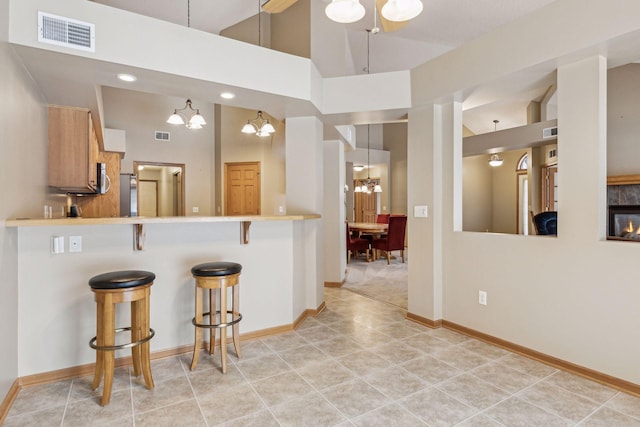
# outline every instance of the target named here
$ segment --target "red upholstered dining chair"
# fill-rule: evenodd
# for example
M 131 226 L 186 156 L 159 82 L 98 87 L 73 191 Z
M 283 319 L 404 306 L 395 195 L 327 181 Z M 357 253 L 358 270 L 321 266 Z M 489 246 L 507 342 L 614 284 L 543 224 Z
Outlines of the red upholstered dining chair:
M 404 253 L 404 247 L 406 228 L 407 216 L 405 215 L 399 216 L 393 215 L 389 218 L 389 222 L 387 236 L 379 239 L 374 239 L 372 242 L 372 248 L 375 253 L 375 259 L 378 258 L 377 250 L 382 250 L 386 251 L 387 264 L 390 264 L 391 252 L 395 250 L 401 251 L 402 260 L 403 264 L 405 262 Z
M 390 216 L 390 214 L 378 214 L 376 218 L 376 223 L 384 223 L 388 224 Z
M 370 258 L 370 241 L 362 238 L 352 236 L 350 228 L 347 222 L 346 227 L 346 233 L 347 255 L 347 265 L 350 261 L 351 256 L 353 253 L 357 256 L 360 251 L 366 251 L 366 257 L 368 261 Z

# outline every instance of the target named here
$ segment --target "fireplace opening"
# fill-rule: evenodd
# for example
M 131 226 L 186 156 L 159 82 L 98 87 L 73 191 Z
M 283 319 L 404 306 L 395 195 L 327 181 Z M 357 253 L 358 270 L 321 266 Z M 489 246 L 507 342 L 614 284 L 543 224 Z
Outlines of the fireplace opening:
M 609 236 L 616 239 L 627 240 L 640 241 L 640 205 L 621 205 L 623 206 L 609 205 Z

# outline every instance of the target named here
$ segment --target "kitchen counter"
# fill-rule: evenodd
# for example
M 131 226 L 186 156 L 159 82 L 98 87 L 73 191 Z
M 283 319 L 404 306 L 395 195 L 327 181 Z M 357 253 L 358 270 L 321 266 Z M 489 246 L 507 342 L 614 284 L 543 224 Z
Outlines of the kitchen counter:
M 135 250 L 144 250 L 144 224 L 175 224 L 198 223 L 223 223 L 236 222 L 240 223 L 240 243 L 249 244 L 249 229 L 252 222 L 279 221 L 299 221 L 322 218 L 319 214 L 300 214 L 302 215 L 252 216 L 190 216 L 168 217 L 123 217 L 93 218 L 71 217 L 52 219 L 42 219 L 20 218 L 13 220 L 7 220 L 4 224 L 8 227 L 41 227 L 107 225 L 118 225 L 129 224 L 134 226 L 134 232 L 133 237 Z
M 16 246 L 17 286 L 20 296 L 18 303 L 19 366 L 17 375 L 25 381 L 38 381 L 42 375 L 61 375 L 94 362 L 96 353 L 86 344 L 95 333 L 95 301 L 87 282 L 92 276 L 109 271 L 139 269 L 153 272 L 157 276 L 151 291 L 151 326 L 157 331 L 150 348 L 157 357 L 187 351 L 193 343 L 194 283 L 190 270 L 193 265 L 214 261 L 232 261 L 243 265 L 240 288 L 243 319 L 239 327 L 243 339 L 258 337 L 291 330 L 304 317 L 318 312 L 324 303 L 321 241 L 322 223 L 318 214 L 305 215 L 220 217 L 195 216 L 163 218 L 88 218 L 18 219 L 5 221 L 9 243 Z M 144 226 L 144 251 L 131 246 L 132 235 Z M 245 244 L 239 237 L 247 224 L 251 224 L 251 243 Z M 51 240 L 55 237 L 63 239 L 64 251 L 53 253 Z M 118 326 L 127 325 L 127 310 L 121 310 L 117 322 Z M 71 252 L 69 243 L 72 236 L 81 241 L 80 247 Z M 116 357 L 126 357 L 129 353 L 119 350 Z
M 294 221 L 314 219 L 318 219 L 322 216 L 318 214 L 303 214 L 299 215 L 279 215 L 267 216 L 263 215 L 247 216 L 190 216 L 168 217 L 120 217 L 98 218 L 69 217 L 63 218 L 46 219 L 42 218 L 19 218 L 4 221 L 7 227 L 59 226 L 92 225 L 142 224 L 177 223 L 196 223 L 219 222 L 276 221 Z

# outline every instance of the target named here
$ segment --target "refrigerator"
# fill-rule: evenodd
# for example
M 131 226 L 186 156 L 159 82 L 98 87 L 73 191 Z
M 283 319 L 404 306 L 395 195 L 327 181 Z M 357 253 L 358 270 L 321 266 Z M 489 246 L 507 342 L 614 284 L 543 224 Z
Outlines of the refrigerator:
M 133 217 L 138 216 L 137 195 L 137 174 L 120 173 L 120 217 Z

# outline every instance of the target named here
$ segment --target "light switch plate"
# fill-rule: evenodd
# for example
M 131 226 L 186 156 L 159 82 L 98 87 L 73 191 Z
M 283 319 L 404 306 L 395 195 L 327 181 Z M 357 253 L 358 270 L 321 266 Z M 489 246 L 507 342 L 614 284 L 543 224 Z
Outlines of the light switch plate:
M 427 218 L 428 216 L 428 206 L 426 205 L 421 205 L 417 206 L 414 206 L 414 217 L 419 218 Z
M 53 254 L 57 254 L 64 253 L 64 236 L 52 236 L 51 240 L 52 248 L 51 246 L 51 251 Z

